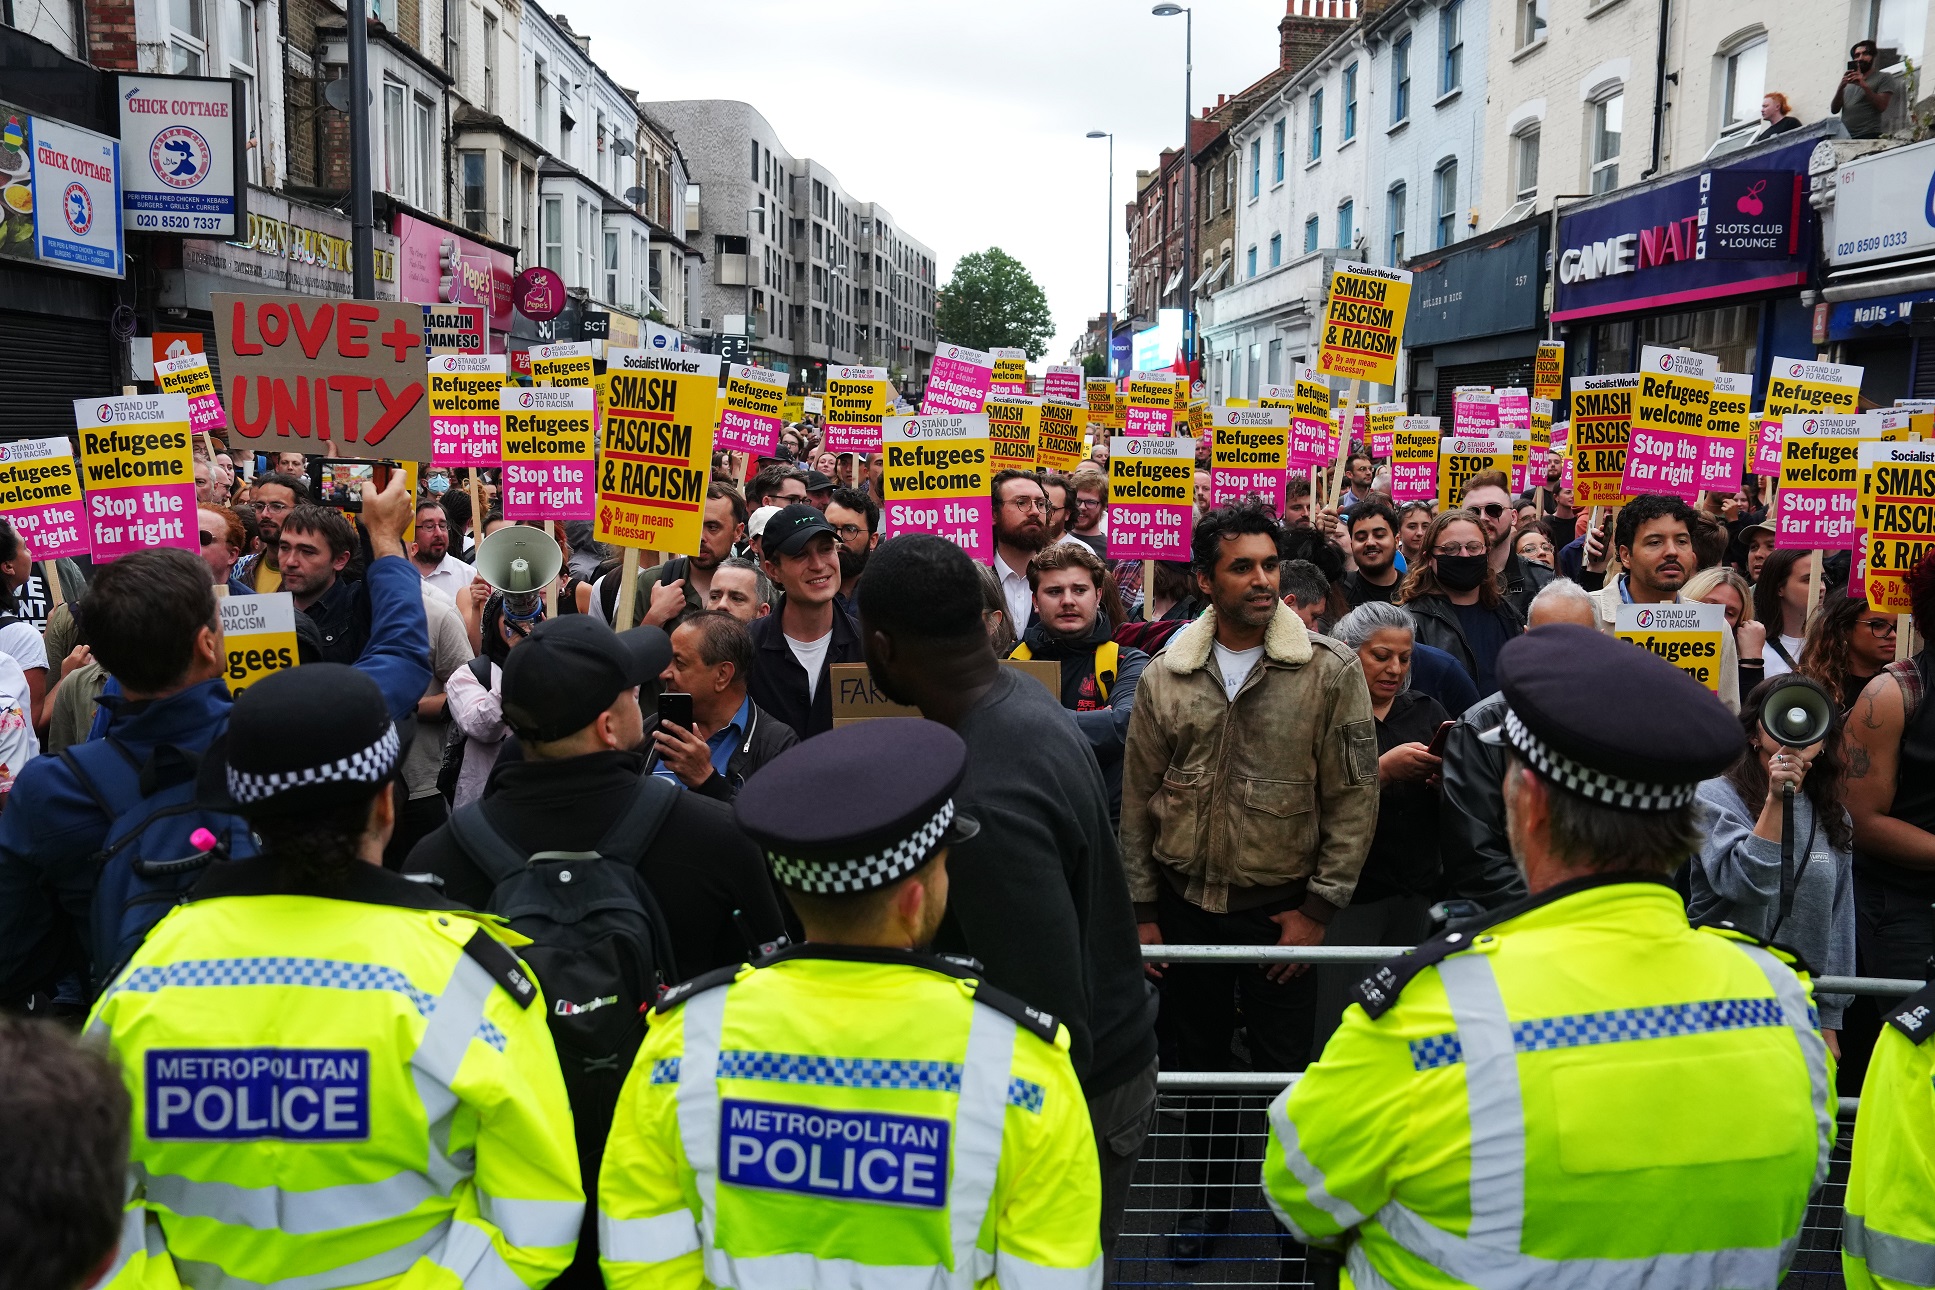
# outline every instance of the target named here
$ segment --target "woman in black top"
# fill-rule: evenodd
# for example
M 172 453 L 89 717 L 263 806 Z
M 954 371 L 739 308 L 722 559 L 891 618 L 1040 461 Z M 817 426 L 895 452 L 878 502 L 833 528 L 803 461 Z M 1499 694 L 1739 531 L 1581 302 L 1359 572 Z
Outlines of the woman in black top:
M 1894 615 L 1871 609 L 1864 598 L 1850 597 L 1844 588 L 1829 591 L 1807 633 L 1797 671 L 1819 682 L 1835 699 L 1843 715 L 1849 713 L 1869 681 L 1880 674 L 1894 659 L 1898 625 Z

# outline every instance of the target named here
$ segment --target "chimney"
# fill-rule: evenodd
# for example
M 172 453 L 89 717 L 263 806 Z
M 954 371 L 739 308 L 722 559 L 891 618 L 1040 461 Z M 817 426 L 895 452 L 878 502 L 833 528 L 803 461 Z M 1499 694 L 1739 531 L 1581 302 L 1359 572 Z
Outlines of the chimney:
M 1287 0 L 1287 13 L 1280 23 L 1280 68 L 1293 73 L 1302 68 L 1357 19 L 1359 6 L 1357 0 Z

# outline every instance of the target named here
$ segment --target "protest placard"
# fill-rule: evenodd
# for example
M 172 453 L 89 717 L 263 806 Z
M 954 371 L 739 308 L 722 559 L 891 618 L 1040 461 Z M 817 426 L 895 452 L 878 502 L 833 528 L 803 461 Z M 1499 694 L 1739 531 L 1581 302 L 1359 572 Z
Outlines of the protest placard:
M 1179 560 L 1188 558 L 1193 518 L 1195 460 L 1193 440 L 1177 436 L 1115 436 L 1110 440 L 1108 526 L 1110 559 L 1146 559 Z
M 797 396 L 787 395 L 782 404 L 780 414 L 782 421 L 785 425 L 795 424 L 803 420 L 806 410 L 806 400 L 804 396 Z
M 1395 505 L 1415 501 L 1435 502 L 1438 496 L 1437 480 L 1440 449 L 1440 419 L 1435 416 L 1401 416 L 1395 419 L 1390 464 L 1391 499 Z
M 1089 422 L 1089 411 L 1078 401 L 1055 398 L 1043 398 L 1040 409 L 1040 424 L 1036 447 L 1036 464 L 1044 470 L 1071 473 L 1079 466 L 1084 454 Z
M 591 388 L 531 389 L 504 386 L 499 393 L 502 422 L 502 502 L 504 518 L 513 522 L 591 520 L 594 510 L 594 451 L 596 439 L 596 398 Z
M 199 554 L 198 530 L 186 521 L 195 518 L 197 508 L 186 395 L 169 394 L 74 400 L 91 559 L 103 563 L 140 550 L 172 546 Z
M 1869 477 L 1867 505 L 1868 519 L 1864 548 L 1866 576 L 1865 595 L 1871 608 L 1886 613 L 1905 614 L 1911 611 L 1907 580 L 1910 572 L 1935 548 L 1935 443 L 1863 442 L 1858 447 L 1858 464 Z
M 1283 512 L 1286 496 L 1290 419 L 1290 410 L 1279 408 L 1231 408 L 1224 404 L 1211 407 L 1210 508 L 1228 505 L 1253 495 L 1259 497 L 1276 515 Z
M 811 417 L 823 417 L 824 409 L 824 399 L 818 396 L 808 395 L 803 397 L 802 402 L 804 414 Z
M 700 549 L 707 479 L 711 463 L 720 357 L 692 352 L 607 349 L 606 407 L 597 462 L 596 540 L 628 548 L 644 548 L 667 554 L 694 554 Z
M 1689 602 L 1646 604 L 1623 603 L 1616 608 L 1615 635 L 1669 662 L 1717 694 L 1724 651 L 1723 634 L 1729 630 L 1723 605 Z
M 829 664 L 829 683 L 832 687 L 833 724 L 836 729 L 859 721 L 890 718 L 917 718 L 922 715 L 917 707 L 895 703 L 877 688 L 865 663 Z M 1001 667 L 1029 677 L 1060 702 L 1060 662 L 1048 659 L 1003 659 L 998 662 Z
M 1412 274 L 1404 270 L 1340 260 L 1332 274 L 1316 364 L 1321 375 L 1386 385 L 1396 385 L 1396 359 L 1412 286 Z
M 1118 390 L 1113 382 L 1107 379 L 1089 379 L 1084 383 L 1084 388 L 1091 426 L 1104 429 L 1120 429 L 1123 410 Z
M 1191 399 L 1186 410 L 1187 434 L 1200 439 L 1207 429 L 1209 422 L 1209 405 L 1206 399 Z
M 1156 435 L 1167 436 L 1173 434 L 1176 426 L 1175 379 L 1169 372 L 1137 371 L 1129 376 L 1124 425 L 1124 436 Z
M 787 377 L 785 373 L 747 364 L 730 364 L 715 434 L 715 450 L 747 452 L 757 456 L 772 455 L 785 419 Z
M 292 595 L 288 592 L 226 596 L 218 602 L 222 625 L 225 654 L 224 677 L 230 696 L 239 697 L 247 688 L 271 674 L 297 666 L 299 659 Z
M 1392 437 L 1397 419 L 1406 414 L 1406 405 L 1402 403 L 1387 403 L 1370 406 L 1365 422 L 1368 431 L 1365 438 L 1366 450 L 1377 460 L 1388 461 L 1392 454 Z
M 1040 399 L 996 390 L 991 393 L 983 408 L 988 418 L 992 470 L 1014 469 L 1032 470 L 1036 463 L 1036 444 L 1041 424 L 1042 412 Z
M 1454 436 L 1442 438 L 1439 444 L 1438 499 L 1440 510 L 1455 508 L 1468 481 L 1477 474 L 1491 470 L 1501 471 L 1509 477 L 1512 467 L 1514 440 L 1496 436 Z
M 1628 449 L 1620 489 L 1624 494 L 1660 493 L 1692 500 L 1699 495 L 1699 463 L 1706 454 L 1707 412 L 1719 360 L 1709 355 L 1648 345 L 1643 347 L 1639 388 L 1634 395 Z
M 1517 439 L 1528 438 L 1531 424 L 1531 395 L 1526 387 L 1504 387 L 1494 391 L 1498 400 L 1498 431 L 1501 436 Z
M 157 360 L 154 365 L 156 383 L 163 394 L 182 394 L 188 398 L 191 431 L 199 435 L 227 427 L 227 417 L 217 392 L 216 384 L 205 353 L 191 353 L 175 358 Z
M 1516 492 L 1545 488 L 1552 459 L 1551 449 L 1553 404 L 1550 400 L 1534 397 L 1529 400 L 1530 416 L 1529 448 L 1526 463 L 1513 484 Z
M 1453 392 L 1453 434 L 1488 438 L 1500 430 L 1500 396 L 1490 389 L 1461 387 Z
M 1083 369 L 1078 367 L 1052 365 L 1046 368 L 1043 386 L 1043 397 L 1079 401 L 1083 398 Z
M 371 460 L 427 460 L 431 456 L 421 305 L 391 301 L 326 299 L 297 295 L 241 295 L 216 292 L 211 297 L 232 444 L 266 452 L 297 451 L 319 456 L 331 442 L 337 456 Z
M 488 347 L 487 309 L 484 305 L 445 304 L 423 305 L 426 351 L 430 354 L 457 354 L 484 355 Z
M 449 353 L 431 356 L 427 364 L 428 396 L 430 407 L 430 463 L 434 466 L 457 467 L 483 467 L 501 464 L 501 409 L 499 393 L 507 384 L 505 355 Z
M 89 550 L 82 489 L 69 441 L 61 436 L 0 444 L 0 511 L 26 547 L 31 562 L 87 555 Z
M 883 426 L 883 539 L 916 532 L 937 535 L 955 543 L 977 561 L 991 564 L 994 553 L 989 420 L 985 414 L 889 416 Z
M 1621 505 L 1627 499 L 1621 487 L 1624 476 L 1634 397 L 1640 384 L 1637 372 L 1577 377 L 1572 380 L 1571 454 L 1574 460 L 1573 486 L 1576 506 Z
M 1859 439 L 1878 436 L 1879 427 L 1872 422 L 1872 414 L 1818 415 L 1789 413 L 1782 417 L 1782 455 L 1775 509 L 1777 549 L 1850 550 L 1854 548 Z
M 1532 396 L 1557 402 L 1561 398 L 1564 378 L 1565 344 L 1557 341 L 1543 341 L 1538 343 L 1535 355 Z
M 824 405 L 825 436 L 821 447 L 826 451 L 872 453 L 880 451 L 882 421 L 892 400 L 887 370 L 881 367 L 838 366 L 827 369 Z
M 1717 372 L 1707 414 L 1707 432 L 1702 443 L 1703 453 L 1696 482 L 1702 490 L 1730 492 L 1740 487 L 1752 445 L 1753 422 L 1750 409 L 1753 383 L 1752 374 Z
M 591 387 L 595 381 L 594 343 L 588 341 L 534 345 L 530 347 L 531 373 L 535 383 L 556 388 Z
M 1028 377 L 1026 352 L 1018 348 L 997 347 L 988 351 L 992 361 L 990 393 L 1023 394 L 1027 392 Z
M 1314 365 L 1298 365 L 1291 391 L 1292 422 L 1288 464 L 1290 469 L 1302 473 L 1330 465 L 1334 454 L 1337 427 L 1331 419 L 1332 390 Z M 1264 407 L 1280 403 L 1281 387 L 1265 387 Z
M 979 414 L 990 390 L 994 358 L 988 353 L 956 345 L 942 345 L 932 360 L 923 396 L 922 414 Z
M 1857 365 L 1827 363 L 1776 356 L 1772 361 L 1766 401 L 1762 413 L 1767 418 L 1783 417 L 1789 414 L 1851 414 L 1856 412 L 1864 367 Z

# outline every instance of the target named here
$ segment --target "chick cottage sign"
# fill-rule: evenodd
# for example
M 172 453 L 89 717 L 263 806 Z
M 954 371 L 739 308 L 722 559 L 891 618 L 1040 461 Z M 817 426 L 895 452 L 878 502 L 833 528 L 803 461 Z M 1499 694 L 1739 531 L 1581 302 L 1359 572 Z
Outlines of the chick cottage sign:
M 238 162 L 247 156 L 248 133 L 240 80 L 225 78 L 121 75 L 117 94 L 124 165 L 122 204 L 130 231 L 235 239 L 246 226 L 246 174 Z
M 1816 141 L 1754 153 L 1737 165 L 1703 170 L 1564 215 L 1559 220 L 1553 320 L 1561 322 L 1632 311 L 1696 307 L 1728 297 L 1797 287 L 1806 281 L 1816 237 L 1816 218 L 1806 199 L 1808 155 Z

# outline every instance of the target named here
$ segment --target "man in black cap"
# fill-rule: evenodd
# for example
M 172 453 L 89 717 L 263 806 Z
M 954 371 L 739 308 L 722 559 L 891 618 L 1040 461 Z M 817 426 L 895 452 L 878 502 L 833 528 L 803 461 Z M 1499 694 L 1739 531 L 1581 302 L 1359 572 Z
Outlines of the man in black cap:
M 821 471 L 809 469 L 805 474 L 805 484 L 808 502 L 816 508 L 824 512 L 831 500 L 835 485 L 834 481 Z
M 1304 1243 L 1346 1250 L 1354 1284 L 1417 1284 L 1422 1280 L 1543 1285 L 1612 1277 L 1634 1284 L 1776 1286 L 1791 1255 L 1811 1192 L 1826 1178 L 1835 1122 L 1833 1071 L 1802 964 L 1726 924 L 1694 931 L 1668 878 L 1699 845 L 1695 790 L 1743 752 L 1740 725 L 1705 687 L 1664 660 L 1578 625 L 1554 624 L 1508 642 L 1497 660 L 1506 713 L 1487 738 L 1506 746 L 1505 807 L 1511 847 L 1530 894 L 1477 927 L 1448 932 L 1366 978 L 1319 1061 L 1273 1105 L 1263 1182 L 1274 1209 Z
M 895 720 L 856 724 L 781 754 L 739 793 L 737 819 L 759 843 L 805 923 L 807 942 L 668 990 L 656 1009 L 605 1149 L 598 1209 L 602 1265 L 608 1285 L 753 1284 L 932 1285 L 968 1277 L 1006 1287 L 1100 1285 L 1097 1166 L 1081 1090 L 1068 1059 L 1068 1031 L 1052 1016 L 989 986 L 978 963 L 924 954 L 948 903 L 950 854 L 979 828 L 956 803 L 969 756 L 959 736 L 931 721 Z M 846 787 L 840 812 L 821 811 L 828 765 L 838 766 Z
M 842 573 L 837 532 L 818 508 L 804 502 L 786 506 L 768 519 L 763 531 L 764 569 L 783 592 L 774 611 L 750 624 L 756 653 L 749 686 L 753 702 L 793 728 L 802 740 L 832 729 L 832 690 L 828 668 L 833 664 L 865 661 L 855 622 L 836 604 Z

